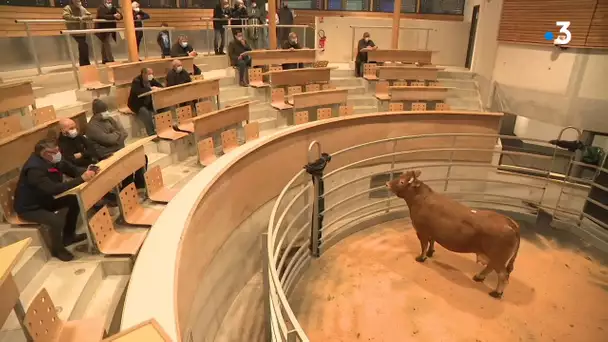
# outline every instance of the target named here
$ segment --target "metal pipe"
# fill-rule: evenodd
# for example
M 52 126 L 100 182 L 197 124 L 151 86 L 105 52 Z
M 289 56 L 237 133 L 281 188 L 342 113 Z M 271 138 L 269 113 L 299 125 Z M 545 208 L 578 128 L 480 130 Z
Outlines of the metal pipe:
M 81 89 L 81 86 L 78 74 L 78 69 L 76 65 L 73 48 L 70 41 L 70 36 L 66 35 L 65 35 L 67 47 L 68 47 L 68 53 L 70 57 L 71 60 L 73 73 L 78 89 Z
M 35 64 L 37 69 L 37 75 L 41 75 L 42 73 L 41 66 L 38 57 L 35 45 L 29 27 L 29 23 L 23 23 L 25 24 L 25 28 L 26 34 L 28 40 L 30 51 L 34 59 Z
M 110 28 L 106 29 L 96 29 L 74 30 L 60 30 L 60 34 L 64 35 L 85 34 L 95 33 L 116 32 L 121 32 L 125 30 L 125 28 Z M 148 30 L 152 31 L 173 30 L 176 28 L 172 27 L 143 27 L 141 28 L 135 28 L 135 31 L 143 31 Z
M 147 60 L 148 57 L 148 50 L 146 42 L 146 38 L 145 34 L 146 30 L 142 30 L 142 39 L 144 51 L 144 55 Z M 142 20 L 142 28 L 144 28 L 144 23 Z
M 270 293 L 269 274 L 268 270 L 270 266 L 270 263 L 268 257 L 268 244 L 267 246 L 268 238 L 268 233 L 262 233 L 262 260 L 263 282 L 264 319 L 265 339 L 268 342 L 272 340 L 272 336 L 270 316 Z

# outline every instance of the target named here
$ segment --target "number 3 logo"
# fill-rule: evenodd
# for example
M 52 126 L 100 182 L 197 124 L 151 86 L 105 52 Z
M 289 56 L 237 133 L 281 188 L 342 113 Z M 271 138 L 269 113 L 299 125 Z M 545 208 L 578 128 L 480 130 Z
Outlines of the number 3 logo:
M 571 41 L 572 35 L 568 28 L 569 28 L 570 24 L 572 24 L 568 21 L 559 21 L 555 24 L 560 27 L 561 27 L 560 31 L 559 31 L 561 34 L 557 36 L 557 37 L 554 41 L 555 46 L 556 45 L 563 45 L 567 44 Z

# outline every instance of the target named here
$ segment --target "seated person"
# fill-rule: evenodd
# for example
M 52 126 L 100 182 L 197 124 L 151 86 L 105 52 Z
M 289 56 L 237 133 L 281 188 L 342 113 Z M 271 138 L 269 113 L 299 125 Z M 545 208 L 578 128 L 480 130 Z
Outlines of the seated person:
M 80 167 L 87 167 L 92 164 L 96 164 L 100 159 L 96 152 L 93 142 L 87 137 L 81 134 L 78 130 L 74 121 L 68 118 L 61 118 L 59 121 L 60 131 L 60 135 L 58 139 L 58 144 L 64 159 L 73 164 Z
M 159 46 L 161 50 L 161 58 L 164 58 L 171 55 L 171 45 L 169 31 L 165 29 L 159 32 L 157 38 L 157 43 Z M 161 27 L 165 28 L 169 26 L 166 22 L 162 22 L 164 23 L 161 23 Z
M 50 251 L 53 256 L 63 261 L 69 261 L 73 259 L 73 255 L 64 247 L 71 244 L 86 240 L 86 234 L 76 234 L 76 225 L 80 211 L 77 199 L 73 194 L 56 199 L 54 197 L 95 177 L 95 171 L 78 167 L 62 159 L 62 155 L 55 139 L 44 139 L 36 143 L 33 153 L 22 167 L 15 193 L 14 206 L 15 211 L 21 219 L 45 225 L 50 227 Z M 64 173 L 73 179 L 63 183 Z
M 282 45 L 282 49 L 292 50 L 292 51 L 296 49 L 302 49 L 301 45 L 298 42 L 298 38 L 295 32 L 291 32 L 290 34 L 289 32 L 288 40 L 284 41 Z M 303 67 L 303 63 L 287 63 L 282 65 L 284 70 L 294 69 Z
M 142 121 L 149 136 L 156 134 L 153 116 L 155 112 L 151 95 L 139 98 L 139 95 L 164 87 L 154 78 L 153 70 L 149 68 L 142 68 L 140 75 L 135 77 L 132 82 L 127 104 L 130 110 Z
M 231 41 L 228 47 L 228 53 L 232 66 L 236 66 L 238 68 L 239 76 L 239 82 L 241 86 L 248 86 L 248 75 L 247 73 L 248 69 L 251 65 L 251 57 L 244 53 L 252 50 L 245 40 L 243 36 L 243 32 L 237 32 L 235 36 L 233 41 Z
M 199 54 L 194 50 L 194 48 L 189 44 L 187 35 L 180 35 L 177 41 L 171 49 L 171 57 L 175 58 L 176 57 L 183 57 L 190 56 L 195 57 Z M 195 65 L 193 65 L 194 75 L 199 75 L 203 72 Z
M 167 87 L 186 83 L 193 82 L 188 72 L 183 69 L 182 62 L 176 59 L 172 63 L 172 68 L 167 74 L 166 79 Z
M 363 77 L 363 64 L 368 62 L 367 52 L 372 50 L 376 50 L 378 48 L 375 44 L 370 38 L 370 34 L 367 32 L 365 32 L 362 39 L 358 41 L 357 54 L 355 64 L 355 69 L 356 77 Z
M 106 159 L 116 152 L 125 147 L 125 141 L 128 136 L 128 134 L 120 122 L 111 117 L 106 104 L 102 100 L 96 99 L 92 103 L 93 109 L 93 115 L 87 125 L 87 135 L 92 142 L 97 154 L 101 160 Z M 135 172 L 135 177 L 129 176 L 123 182 L 123 186 L 127 186 L 130 182 L 134 182 L 137 189 L 145 189 L 145 180 L 144 175 L 147 164 L 147 157 L 146 159 L 146 165 Z

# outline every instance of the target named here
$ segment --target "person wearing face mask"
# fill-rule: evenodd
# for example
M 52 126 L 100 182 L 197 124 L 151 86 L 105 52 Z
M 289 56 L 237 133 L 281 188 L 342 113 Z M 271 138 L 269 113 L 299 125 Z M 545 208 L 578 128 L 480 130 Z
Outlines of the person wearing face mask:
M 243 31 L 236 33 L 234 40 L 229 44 L 228 49 L 228 53 L 231 61 L 231 65 L 238 67 L 239 77 L 239 81 L 240 85 L 246 87 L 248 84 L 248 69 L 251 65 L 251 57 L 245 54 L 247 51 L 251 51 L 250 47 L 246 41 L 243 36 Z
M 300 49 L 302 48 L 300 44 L 298 42 L 298 38 L 295 32 L 291 32 L 288 37 L 288 40 L 284 41 L 282 45 L 282 49 L 291 50 Z M 282 65 L 284 70 L 295 69 L 299 67 L 303 67 L 303 63 L 287 63 Z
M 15 193 L 14 206 L 15 211 L 21 219 L 49 227 L 50 243 L 49 248 L 53 256 L 63 261 L 72 261 L 73 255 L 64 247 L 87 239 L 85 234 L 76 234 L 76 225 L 80 210 L 75 195 L 70 195 L 55 199 L 54 197 L 93 178 L 97 172 L 75 166 L 62 158 L 56 139 L 48 138 L 37 142 L 33 152 L 21 169 Z M 72 178 L 64 183 L 63 178 L 64 174 Z
M 257 3 L 254 1 L 252 1 L 249 8 L 247 10 L 249 19 L 248 23 L 252 25 L 262 25 L 264 22 L 264 15 L 261 9 L 257 7 Z M 251 27 L 247 29 L 247 37 L 250 42 L 253 49 L 262 48 L 262 38 L 263 30 L 258 27 Z
M 294 25 L 294 14 L 288 6 L 287 2 L 284 0 L 282 8 L 278 11 L 279 23 L 281 25 Z M 288 27 L 282 27 L 277 29 L 278 31 L 278 40 L 279 42 L 288 40 L 288 36 L 291 29 Z
M 230 6 L 227 0 L 220 0 L 214 9 L 213 15 L 214 21 L 213 20 L 214 34 L 214 49 L 216 55 L 224 55 L 225 37 L 225 30 L 224 26 L 228 24 L 228 19 L 231 14 Z
M 77 166 L 82 167 L 88 167 L 89 165 L 96 164 L 101 159 L 97 153 L 93 142 L 87 137 L 79 132 L 74 121 L 68 118 L 62 118 L 59 120 L 60 134 L 58 140 L 58 144 L 64 159 Z
M 141 10 L 139 2 L 133 1 L 132 4 L 134 23 L 135 28 L 139 28 L 143 27 L 143 20 L 145 20 L 150 19 L 150 15 Z M 139 52 L 139 50 L 140 44 L 143 37 L 143 31 L 136 31 L 136 36 L 137 48 Z
M 231 21 L 231 25 L 242 25 L 246 24 L 246 20 L 248 16 L 247 10 L 244 4 L 243 0 L 235 0 L 234 7 L 231 14 L 232 19 Z M 233 35 L 239 32 L 241 32 L 244 30 L 241 28 L 233 28 L 232 31 Z
M 97 11 L 96 19 L 101 19 L 111 21 L 109 22 L 98 22 L 94 25 L 96 29 L 109 29 L 117 27 L 116 21 L 122 19 L 122 15 L 112 3 L 112 0 L 103 0 Z M 115 61 L 112 53 L 111 40 L 112 38 L 116 42 L 116 32 L 103 32 L 95 34 L 102 43 L 101 46 L 102 63 L 104 64 Z
M 92 17 L 91 13 L 84 8 L 80 0 L 71 0 L 70 4 L 64 7 L 62 17 L 66 22 L 66 28 L 69 30 L 78 30 L 87 29 L 86 21 L 90 21 Z M 82 66 L 90 65 L 89 52 L 89 48 L 85 34 L 76 34 L 71 37 L 77 42 L 79 57 L 79 65 Z
M 362 39 L 358 43 L 357 54 L 355 64 L 355 69 L 356 77 L 362 77 L 363 73 L 363 64 L 368 62 L 368 57 L 367 52 L 372 50 L 376 50 L 377 48 L 376 44 L 370 39 L 370 35 L 368 32 L 364 32 Z
M 199 55 L 189 43 L 187 35 L 179 35 L 177 42 L 173 46 L 171 50 L 171 57 L 175 58 L 176 57 L 183 57 L 190 56 L 195 57 Z M 202 71 L 195 65 L 193 65 L 194 73 L 196 75 L 202 74 Z
M 152 99 L 150 95 L 139 98 L 140 95 L 163 87 L 154 77 L 152 69 L 147 68 L 143 68 L 139 76 L 136 76 L 131 83 L 131 88 L 128 100 L 128 106 L 137 116 L 143 123 L 149 136 L 156 134 L 153 117 L 155 111 L 153 105 Z
M 175 59 L 172 63 L 172 68 L 167 74 L 166 79 L 167 87 L 191 82 L 192 80 L 188 72 L 183 69 L 182 61 Z

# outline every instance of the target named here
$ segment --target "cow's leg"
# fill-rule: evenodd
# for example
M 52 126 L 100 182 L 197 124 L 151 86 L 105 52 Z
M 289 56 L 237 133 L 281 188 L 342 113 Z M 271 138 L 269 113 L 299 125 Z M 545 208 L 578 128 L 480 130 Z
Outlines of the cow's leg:
M 434 244 L 435 243 L 434 239 L 430 239 L 430 242 L 428 252 L 426 254 L 427 257 L 432 257 L 435 251 Z
M 505 288 L 508 283 L 509 279 L 509 275 L 505 267 L 501 267 L 503 268 L 496 269 L 496 271 L 498 275 L 498 279 L 497 286 L 495 290 L 489 293 L 491 297 L 497 298 L 501 298 L 503 294 Z
M 427 256 L 427 252 L 428 252 L 431 239 L 428 237 L 419 233 L 417 233 L 418 238 L 420 242 L 421 248 L 421 253 L 415 260 L 419 262 L 423 262 L 426 260 Z
M 483 282 L 486 278 L 489 273 L 493 270 L 493 268 L 489 266 L 486 266 L 486 267 L 473 277 L 473 280 L 477 282 Z

